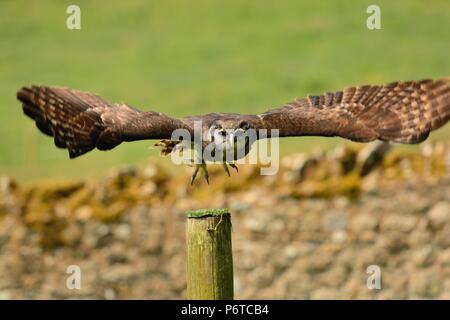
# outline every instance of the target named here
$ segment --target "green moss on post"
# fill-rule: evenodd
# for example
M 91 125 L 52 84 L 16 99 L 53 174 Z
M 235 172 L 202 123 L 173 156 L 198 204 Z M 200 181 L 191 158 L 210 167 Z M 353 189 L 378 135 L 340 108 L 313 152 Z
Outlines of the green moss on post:
M 187 212 L 187 218 L 187 297 L 189 299 L 222 300 L 229 300 L 233 299 L 233 268 L 231 234 L 231 221 L 228 209 L 203 209 Z

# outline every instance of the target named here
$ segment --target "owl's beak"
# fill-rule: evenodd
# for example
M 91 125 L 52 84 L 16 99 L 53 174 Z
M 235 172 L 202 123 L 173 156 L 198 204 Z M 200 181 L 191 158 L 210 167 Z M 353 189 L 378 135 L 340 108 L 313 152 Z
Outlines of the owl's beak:
M 242 138 L 246 136 L 246 131 L 240 128 L 238 128 L 231 134 L 230 135 L 230 142 L 235 144 L 237 143 L 239 138 Z

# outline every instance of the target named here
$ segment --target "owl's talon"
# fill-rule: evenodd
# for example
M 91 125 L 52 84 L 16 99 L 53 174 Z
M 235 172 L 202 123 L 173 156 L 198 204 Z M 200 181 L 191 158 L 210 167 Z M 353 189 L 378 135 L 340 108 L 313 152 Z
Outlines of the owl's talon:
M 194 172 L 191 179 L 191 185 L 193 185 L 195 179 L 198 173 L 199 169 L 203 169 L 202 170 L 204 174 L 204 177 L 207 183 L 209 184 L 209 175 L 206 166 L 206 164 L 204 163 L 200 164 L 196 164 L 195 167 Z
M 202 164 L 201 167 L 202 170 L 204 174 L 204 177 L 207 183 L 209 184 L 209 175 L 207 169 L 206 164 Z
M 192 186 L 195 179 L 197 175 L 199 169 L 199 165 L 196 165 L 192 176 L 191 179 L 191 186 Z
M 224 162 L 223 165 L 223 167 L 228 176 L 230 177 L 230 173 L 228 168 L 227 163 Z
M 236 170 L 237 174 L 239 172 L 238 167 L 234 164 L 230 163 L 229 165 Z

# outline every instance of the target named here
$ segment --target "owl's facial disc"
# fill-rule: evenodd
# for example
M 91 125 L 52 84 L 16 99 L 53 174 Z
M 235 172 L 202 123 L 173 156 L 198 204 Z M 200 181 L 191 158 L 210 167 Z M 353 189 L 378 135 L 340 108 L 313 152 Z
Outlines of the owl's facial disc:
M 208 132 L 209 136 L 209 141 L 214 142 L 217 146 L 226 147 L 226 148 L 231 147 L 236 144 L 240 145 L 245 143 L 247 139 L 247 131 L 250 127 L 249 123 L 245 121 L 238 121 L 240 122 L 232 121 L 226 122 L 217 122 L 211 125 Z
M 213 129 L 212 137 L 213 141 L 217 144 L 224 144 L 228 141 L 231 134 L 232 134 L 229 129 L 224 129 L 220 127 Z

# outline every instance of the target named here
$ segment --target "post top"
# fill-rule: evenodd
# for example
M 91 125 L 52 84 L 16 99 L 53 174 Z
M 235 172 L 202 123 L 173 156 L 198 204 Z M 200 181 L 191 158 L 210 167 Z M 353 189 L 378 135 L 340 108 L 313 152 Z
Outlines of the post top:
M 219 216 L 227 214 L 229 214 L 229 210 L 226 208 L 215 208 L 211 209 L 203 209 L 191 210 L 186 213 L 188 218 L 198 218 L 215 216 Z

